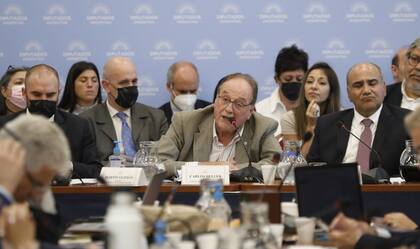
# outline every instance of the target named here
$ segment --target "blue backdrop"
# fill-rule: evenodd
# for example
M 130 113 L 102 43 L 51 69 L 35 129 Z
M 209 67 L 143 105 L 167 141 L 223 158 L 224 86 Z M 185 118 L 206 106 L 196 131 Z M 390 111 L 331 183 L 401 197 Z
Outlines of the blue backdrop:
M 274 63 L 278 50 L 284 46 L 296 43 L 310 54 L 310 64 L 319 61 L 327 61 L 336 69 L 342 86 L 343 106 L 350 106 L 345 89 L 345 73 L 352 64 L 362 61 L 373 61 L 382 67 L 387 82 L 391 83 L 390 61 L 394 52 L 403 45 L 408 44 L 420 35 L 418 15 L 420 0 L 406 0 L 402 1 L 388 0 L 341 1 L 333 0 L 305 1 L 288 0 L 276 1 L 234 0 L 230 1 L 210 0 L 151 0 L 147 1 L 131 0 L 60 0 L 29 1 L 25 0 L 2 0 L 0 4 L 0 71 L 5 71 L 8 65 L 32 65 L 38 63 L 48 63 L 57 68 L 64 83 L 68 68 L 77 60 L 91 60 L 101 69 L 108 56 L 123 55 L 132 57 L 137 65 L 140 81 L 140 94 L 139 101 L 156 107 L 167 101 L 168 95 L 165 89 L 165 79 L 167 67 L 175 61 L 183 59 L 189 60 L 197 65 L 201 76 L 200 97 L 211 101 L 214 87 L 219 79 L 226 74 L 238 71 L 249 73 L 258 80 L 260 88 L 259 99 L 268 96 L 275 87 L 273 79 Z

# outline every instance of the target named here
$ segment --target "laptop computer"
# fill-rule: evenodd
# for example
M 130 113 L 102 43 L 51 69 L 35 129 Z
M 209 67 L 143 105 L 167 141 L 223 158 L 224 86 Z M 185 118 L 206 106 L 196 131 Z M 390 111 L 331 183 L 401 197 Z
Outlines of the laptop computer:
M 142 204 L 143 205 L 154 205 L 154 204 L 157 199 L 160 192 L 160 186 L 162 185 L 164 178 L 165 180 L 166 171 L 162 172 L 154 175 L 147 188 L 143 197 Z
M 336 164 L 338 165 L 315 166 L 299 167 L 295 168 L 295 181 L 297 196 L 299 216 L 317 217 L 328 223 L 330 223 L 337 213 L 341 211 L 347 216 L 357 219 L 362 218 L 364 214 L 362 196 L 358 168 L 356 164 Z

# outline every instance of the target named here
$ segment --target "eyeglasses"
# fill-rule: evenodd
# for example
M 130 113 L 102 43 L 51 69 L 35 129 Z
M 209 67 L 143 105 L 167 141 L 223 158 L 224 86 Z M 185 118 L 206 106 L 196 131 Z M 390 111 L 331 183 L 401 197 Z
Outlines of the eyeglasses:
M 219 96 L 221 95 L 217 96 L 217 97 L 222 105 L 226 107 L 230 104 L 232 104 L 233 108 L 239 110 L 243 110 L 248 106 L 252 105 L 252 103 L 247 103 L 249 104 L 242 102 L 244 101 L 232 101 L 229 97 L 225 96 Z
M 420 62 L 420 58 L 416 56 L 414 56 L 410 54 L 408 57 L 408 62 L 411 66 L 416 67 Z

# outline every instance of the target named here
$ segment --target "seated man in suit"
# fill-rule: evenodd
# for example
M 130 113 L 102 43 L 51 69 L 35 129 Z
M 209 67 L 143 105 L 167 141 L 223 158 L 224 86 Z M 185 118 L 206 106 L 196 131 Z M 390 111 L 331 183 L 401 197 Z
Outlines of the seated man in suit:
M 195 65 L 190 62 L 186 61 L 178 61 L 170 66 L 167 73 L 167 79 L 166 88 L 171 96 L 171 100 L 158 108 L 164 111 L 167 120 L 169 125 L 171 124 L 172 118 L 174 112 L 183 111 L 190 111 L 196 109 L 203 108 L 211 104 L 211 103 L 197 98 L 198 91 L 199 85 L 199 76 L 198 71 Z
M 57 103 L 59 96 L 60 86 L 58 72 L 52 67 L 45 64 L 40 64 L 32 67 L 28 70 L 25 80 L 25 84 L 24 95 L 29 105 L 25 111 L 12 114 L 1 118 L 0 121 L 0 127 L 9 121 L 14 119 L 21 114 L 41 114 L 53 121 L 62 128 L 69 141 L 72 154 L 71 162 L 73 167 L 73 178 L 87 178 L 96 177 L 99 173 L 102 166 L 97 155 L 95 142 L 87 121 L 77 116 L 57 109 Z
M 17 162 L 21 162 L 25 167 L 16 167 L 21 170 L 19 177 L 15 179 L 15 188 L 10 189 L 12 196 L 12 202 L 24 203 L 29 202 L 31 206 L 31 212 L 36 222 L 37 230 L 37 239 L 45 242 L 57 243 L 63 228 L 60 223 L 60 219 L 51 190 L 50 185 L 53 178 L 58 174 L 66 173 L 69 169 L 70 153 L 68 140 L 62 130 L 54 123 L 45 118 L 38 115 L 22 115 L 7 123 L 0 131 L 0 140 L 12 139 L 19 143 L 24 150 L 25 155 L 24 159 L 16 152 L 17 148 L 10 152 L 15 154 Z M 0 172 L 3 176 L 17 169 L 8 169 L 4 172 Z M 7 167 L 20 166 L 15 163 Z
M 248 158 L 244 146 L 240 145 L 238 133 L 240 133 L 254 166 L 272 163 L 273 155 L 280 151 L 279 144 L 273 136 L 278 124 L 273 120 L 256 113 L 254 105 L 256 100 L 258 91 L 257 82 L 247 74 L 236 73 L 225 76 L 220 82 L 218 90 L 218 95 L 213 105 L 195 111 L 175 113 L 172 123 L 168 131 L 159 142 L 159 157 L 164 163 L 169 176 L 175 175 L 177 170 L 187 161 L 210 162 L 218 161 L 229 162 L 232 172 L 248 165 Z
M 340 214 L 333 220 L 330 226 L 330 239 L 340 248 L 366 248 L 377 249 L 395 248 L 401 246 L 413 246 L 420 249 L 420 231 L 410 231 L 416 228 L 418 226 L 404 215 L 393 215 L 391 219 L 389 218 L 390 214 L 385 215 L 384 220 L 390 227 L 397 228 L 402 228 L 409 231 L 404 232 L 390 233 L 386 231 L 379 232 L 362 221 L 357 221 Z M 405 119 L 405 124 L 412 138 L 414 147 L 419 158 L 420 154 L 420 107 L 417 107 L 414 112 L 410 113 Z M 404 222 L 405 224 L 401 226 Z
M 94 107 L 79 116 L 89 119 L 95 134 L 97 147 L 100 159 L 105 166 L 108 162 L 109 155 L 113 155 L 114 141 L 120 141 L 121 146 L 120 150 L 122 154 L 126 155 L 128 159 L 132 159 L 138 149 L 139 141 L 157 141 L 166 132 L 168 125 L 164 113 L 160 110 L 136 102 L 138 97 L 138 79 L 135 65 L 128 57 L 112 57 L 106 63 L 103 70 L 103 76 L 102 85 L 107 94 L 107 101 Z
M 404 80 L 398 83 L 389 85 L 387 87 L 387 95 L 384 101 L 385 103 L 394 105 L 402 107 L 407 109 L 414 110 L 416 106 L 420 106 L 420 38 L 417 38 L 409 47 L 406 54 L 406 59 L 404 60 L 405 66 L 404 64 L 403 70 Z
M 322 116 L 318 120 L 315 130 L 314 139 L 307 158 L 308 162 L 347 163 L 357 162 L 364 173 L 381 164 L 389 175 L 395 175 L 399 173 L 399 159 L 401 154 L 405 147 L 405 140 L 408 139 L 403 123 L 404 116 L 410 111 L 382 103 L 386 94 L 386 88 L 380 68 L 376 65 L 372 63 L 360 63 L 351 67 L 347 75 L 347 90 L 349 99 L 353 102 L 354 108 Z M 349 130 L 376 151 L 378 155 L 354 137 L 349 134 Z

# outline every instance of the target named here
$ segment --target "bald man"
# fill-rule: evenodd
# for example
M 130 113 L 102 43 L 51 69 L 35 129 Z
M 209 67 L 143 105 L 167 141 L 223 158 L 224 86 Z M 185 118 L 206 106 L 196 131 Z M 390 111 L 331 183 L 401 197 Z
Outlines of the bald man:
M 26 110 L 6 116 L 0 119 L 0 127 L 10 120 L 14 119 L 21 114 L 28 114 L 26 115 L 37 114 L 42 115 L 54 122 L 62 128 L 69 142 L 72 155 L 72 161 L 68 163 L 73 169 L 73 178 L 94 178 L 98 176 L 102 166 L 98 158 L 95 141 L 88 122 L 84 119 L 72 114 L 57 109 L 57 102 L 59 97 L 60 87 L 58 72 L 51 66 L 44 64 L 39 64 L 30 68 L 27 73 L 25 80 L 25 86 L 23 94 L 28 105 Z
M 408 47 L 401 47 L 393 57 L 391 63 L 391 70 L 393 78 L 394 83 L 402 82 L 404 79 L 404 72 L 405 72 L 404 68 L 407 60 L 406 56 L 408 49 Z
M 409 138 L 404 127 L 404 117 L 409 111 L 395 106 L 384 104 L 383 102 L 386 95 L 386 87 L 382 76 L 381 69 L 376 65 L 372 63 L 360 63 L 351 67 L 347 75 L 347 91 L 349 99 L 353 102 L 354 108 L 322 116 L 318 119 L 315 130 L 315 136 L 307 158 L 311 162 L 326 162 L 331 164 L 344 163 L 352 163 L 356 162 L 360 165 L 363 172 L 368 174 L 371 169 L 377 167 L 380 163 L 390 176 L 399 174 L 399 159 L 401 154 L 405 147 L 405 140 Z M 346 129 L 350 131 L 378 152 L 378 157 L 349 133 Z
M 106 63 L 103 70 L 103 76 L 102 85 L 107 94 L 107 101 L 79 115 L 89 119 L 95 134 L 99 157 L 104 165 L 108 164 L 108 157 L 113 154 L 114 141 L 120 141 L 120 151 L 129 159 L 133 157 L 138 149 L 139 141 L 157 141 L 166 132 L 168 125 L 165 117 L 162 111 L 143 104 L 137 103 L 138 93 L 138 78 L 135 65 L 128 57 L 112 57 Z
M 185 111 L 190 111 L 196 109 L 203 108 L 211 104 L 211 103 L 197 98 L 198 91 L 199 85 L 199 76 L 198 71 L 195 65 L 190 62 L 186 61 L 178 61 L 170 66 L 167 73 L 167 79 L 166 88 L 170 95 L 171 100 L 158 108 L 164 111 L 166 117 L 169 124 L 171 124 L 172 118 L 174 112 Z

